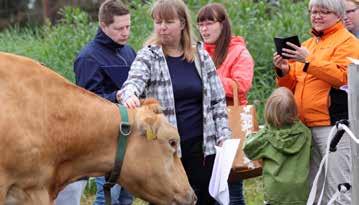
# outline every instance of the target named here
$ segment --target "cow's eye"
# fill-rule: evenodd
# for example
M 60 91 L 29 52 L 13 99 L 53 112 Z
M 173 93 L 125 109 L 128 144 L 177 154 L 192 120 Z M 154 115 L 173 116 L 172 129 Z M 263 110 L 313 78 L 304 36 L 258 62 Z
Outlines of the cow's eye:
M 177 145 L 178 143 L 176 139 L 170 139 L 169 141 L 169 145 L 174 149 L 176 150 L 177 149 Z

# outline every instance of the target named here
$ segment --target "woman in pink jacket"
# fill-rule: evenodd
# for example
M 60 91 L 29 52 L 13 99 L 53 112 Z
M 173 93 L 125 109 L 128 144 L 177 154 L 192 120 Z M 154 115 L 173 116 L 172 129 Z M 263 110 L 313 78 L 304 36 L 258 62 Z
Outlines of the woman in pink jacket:
M 247 94 L 252 85 L 254 61 L 253 61 L 252 57 L 246 47 L 244 39 L 239 36 L 232 36 L 230 20 L 224 6 L 218 3 L 210 3 L 201 8 L 197 16 L 198 29 L 205 44 L 205 48 L 212 58 L 217 68 L 217 72 L 223 84 L 226 94 L 227 99 L 233 98 L 232 87 L 229 81 L 230 78 L 237 83 L 239 89 L 238 91 L 239 101 L 241 105 L 247 105 Z
M 247 105 L 247 94 L 252 85 L 254 61 L 246 47 L 244 39 L 239 36 L 232 36 L 230 20 L 224 6 L 218 3 L 210 3 L 201 8 L 197 16 L 197 23 L 199 31 L 204 42 L 205 48 L 212 58 L 216 66 L 217 70 L 216 70 L 224 87 L 228 104 L 233 104 L 233 93 L 231 83 L 228 81 L 233 80 L 238 84 L 238 94 L 240 105 Z M 242 180 L 238 180 L 229 182 L 230 202 L 231 205 L 245 205 L 242 190 Z

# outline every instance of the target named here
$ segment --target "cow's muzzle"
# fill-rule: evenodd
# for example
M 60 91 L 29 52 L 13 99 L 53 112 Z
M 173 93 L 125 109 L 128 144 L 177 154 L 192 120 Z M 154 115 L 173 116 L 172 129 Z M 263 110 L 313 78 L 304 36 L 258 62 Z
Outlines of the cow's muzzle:
M 175 200 L 172 204 L 173 205 L 196 205 L 197 201 L 197 197 L 195 193 L 191 188 L 185 195 L 184 197 L 176 199 Z

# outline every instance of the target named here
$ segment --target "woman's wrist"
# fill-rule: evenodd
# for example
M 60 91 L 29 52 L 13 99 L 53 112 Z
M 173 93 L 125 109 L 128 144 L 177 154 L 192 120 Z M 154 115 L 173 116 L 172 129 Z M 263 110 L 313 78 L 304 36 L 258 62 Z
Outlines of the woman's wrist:
M 290 66 L 288 64 L 287 68 L 280 68 L 275 66 L 275 71 L 278 77 L 282 77 L 288 74 L 290 70 Z

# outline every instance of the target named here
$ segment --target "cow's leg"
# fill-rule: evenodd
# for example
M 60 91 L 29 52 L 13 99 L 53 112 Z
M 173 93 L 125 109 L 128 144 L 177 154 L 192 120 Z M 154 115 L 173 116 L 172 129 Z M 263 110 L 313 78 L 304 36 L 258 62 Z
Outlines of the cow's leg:
M 51 202 L 49 194 L 47 190 L 42 188 L 42 189 L 31 190 L 31 192 L 28 192 L 29 195 L 31 199 L 33 205 L 52 205 L 52 200 Z
M 50 194 L 49 196 L 48 190 L 44 189 L 40 190 L 39 190 L 38 194 L 40 203 L 42 205 L 53 205 L 53 200 L 50 200 Z
M 46 189 L 29 189 L 25 191 L 19 188 L 15 187 L 14 187 L 10 189 L 9 193 L 6 198 L 5 205 L 52 205 L 52 202 L 50 202 L 50 198 L 48 193 Z
M 5 176 L 0 176 L 0 205 L 4 205 L 5 203 L 6 197 L 8 190 L 9 186 L 8 188 L 8 183 Z
M 5 200 L 7 191 L 6 187 L 5 189 L 1 184 L 0 187 L 1 185 L 0 192 L 0 205 L 4 205 L 5 204 Z
M 7 188 L 2 185 L 0 181 L 0 205 L 4 205 L 5 203 L 5 199 L 7 191 Z
M 17 186 L 13 185 L 14 186 L 9 187 L 8 191 L 6 195 L 5 202 L 4 204 L 7 205 L 14 205 L 29 204 L 29 199 L 25 192 Z

